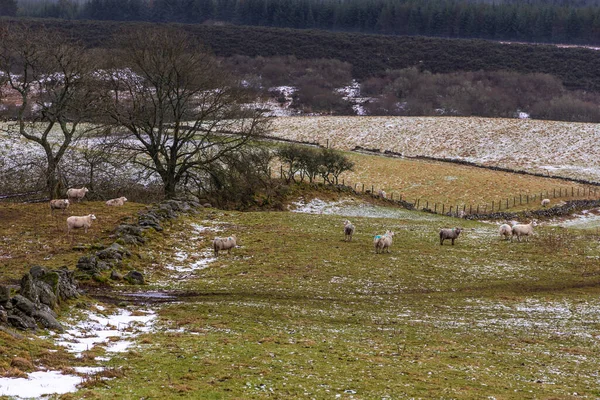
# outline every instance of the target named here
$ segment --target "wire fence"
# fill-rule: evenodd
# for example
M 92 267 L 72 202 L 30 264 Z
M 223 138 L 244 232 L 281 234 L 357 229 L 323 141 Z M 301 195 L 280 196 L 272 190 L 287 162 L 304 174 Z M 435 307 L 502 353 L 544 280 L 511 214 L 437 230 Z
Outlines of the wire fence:
M 393 192 L 388 193 L 372 184 L 356 183 L 352 184 L 342 179 L 341 185 L 352 190 L 357 193 L 361 193 L 401 205 L 407 208 L 442 215 L 460 217 L 501 212 L 517 208 L 542 208 L 553 204 L 553 199 L 567 200 L 582 199 L 600 199 L 600 188 L 594 186 L 574 187 L 567 188 L 563 187 L 554 188 L 534 193 L 521 194 L 487 202 L 466 202 L 448 203 L 428 200 L 418 197 L 412 198 Z M 549 200 L 548 204 L 541 204 L 544 199 Z

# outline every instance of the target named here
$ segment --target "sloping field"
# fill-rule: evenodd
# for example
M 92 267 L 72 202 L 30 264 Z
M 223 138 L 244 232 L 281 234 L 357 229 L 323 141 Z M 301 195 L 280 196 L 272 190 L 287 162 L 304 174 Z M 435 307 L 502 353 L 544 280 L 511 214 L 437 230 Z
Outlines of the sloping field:
M 344 183 L 361 191 L 363 183 L 366 190 L 374 189 L 375 194 L 382 188 L 390 197 L 393 193 L 395 200 L 400 196 L 410 202 L 420 199 L 420 208 L 425 207 L 427 201 L 433 209 L 433 203 L 443 203 L 447 205 L 465 205 L 475 207 L 479 205 L 491 210 L 491 202 L 501 201 L 503 210 L 509 198 L 509 207 L 514 208 L 514 201 L 526 208 L 540 208 L 540 194 L 551 199 L 552 206 L 558 201 L 584 197 L 589 198 L 588 189 L 595 189 L 588 185 L 574 184 L 568 181 L 485 169 L 469 166 L 442 162 L 348 153 L 348 157 L 355 163 L 354 171 L 343 173 Z M 600 189 L 596 189 L 596 195 L 600 195 Z M 526 196 L 531 196 L 528 205 Z
M 177 222 L 140 251 L 140 258 L 131 261 L 146 273 L 150 284 L 139 290 L 164 291 L 175 298 L 154 307 L 157 315 L 156 329 L 141 336 L 137 346 L 115 355 L 109 364 L 121 372 L 120 377 L 108 381 L 92 380 L 74 398 L 315 398 L 374 399 L 417 398 L 506 399 L 545 398 L 598 397 L 598 384 L 598 245 L 585 233 L 540 226 L 533 241 L 507 243 L 497 236 L 497 227 L 464 220 L 465 233 L 454 246 L 440 246 L 437 237 L 438 227 L 456 223 L 454 219 L 405 211 L 396 218 L 351 217 L 357 229 L 353 242 L 343 242 L 342 215 L 284 213 L 243 213 L 206 210 Z M 215 259 L 209 252 L 212 236 L 237 234 L 240 247 Z M 390 254 L 374 254 L 371 235 L 392 228 L 396 233 Z M 103 354 L 102 346 L 91 351 Z
M 281 138 L 318 143 L 342 150 L 350 150 L 357 146 L 372 149 L 388 150 L 412 157 L 419 156 L 460 159 L 488 166 L 495 166 L 572 178 L 600 181 L 600 126 L 596 124 L 530 120 L 450 117 L 284 117 L 273 120 L 273 136 Z

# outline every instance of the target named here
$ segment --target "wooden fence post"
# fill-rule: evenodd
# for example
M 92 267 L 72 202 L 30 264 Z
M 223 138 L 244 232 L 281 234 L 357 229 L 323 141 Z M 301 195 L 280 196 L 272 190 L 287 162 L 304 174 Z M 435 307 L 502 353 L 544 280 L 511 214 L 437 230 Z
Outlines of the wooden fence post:
M 443 202 L 442 207 L 442 215 L 446 214 L 445 213 L 445 205 Z
M 479 214 L 479 209 L 480 205 L 478 203 L 477 208 L 477 214 Z
M 438 214 L 437 213 L 437 203 L 435 203 L 434 206 L 434 213 Z
M 364 189 L 364 182 L 362 185 L 362 192 L 363 194 L 365 190 Z

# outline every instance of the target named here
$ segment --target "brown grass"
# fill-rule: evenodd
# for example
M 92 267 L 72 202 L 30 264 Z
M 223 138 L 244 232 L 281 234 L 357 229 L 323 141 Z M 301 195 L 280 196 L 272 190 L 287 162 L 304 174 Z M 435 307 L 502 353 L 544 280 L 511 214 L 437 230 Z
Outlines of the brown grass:
M 107 245 L 111 242 L 110 235 L 118 224 L 131 221 L 135 218 L 136 212 L 145 206 L 141 204 L 128 203 L 123 207 L 116 207 L 108 208 L 101 202 L 85 202 L 71 206 L 64 215 L 58 212 L 52 217 L 47 203 L 29 204 L 20 204 L 0 203 L 0 218 L 3 228 L 0 238 L 0 268 L 3 272 L 0 282 L 5 283 L 16 283 L 27 270 L 33 265 L 41 265 L 51 267 L 66 265 L 73 268 L 78 258 L 82 255 L 82 251 L 74 250 L 74 246 L 78 248 Z M 86 215 L 92 213 L 97 217 L 86 235 L 83 231 L 76 231 L 73 238 L 67 237 L 66 230 L 66 218 L 71 215 Z
M 431 206 L 434 202 L 450 204 L 482 205 L 487 203 L 489 208 L 491 201 L 504 201 L 508 198 L 512 209 L 514 196 L 518 204 L 520 193 L 525 203 L 525 195 L 536 196 L 536 200 L 530 199 L 530 208 L 540 208 L 540 193 L 547 194 L 554 205 L 557 201 L 571 199 L 571 188 L 580 189 L 582 199 L 584 186 L 587 194 L 588 187 L 563 180 L 489 170 L 468 166 L 442 162 L 402 159 L 352 153 L 346 153 L 355 164 L 354 171 L 345 173 L 343 177 L 345 185 L 354 186 L 360 191 L 363 183 L 366 191 L 373 187 L 376 194 L 382 188 L 390 197 L 393 193 L 395 198 L 402 197 L 410 202 L 420 198 L 422 203 L 429 201 Z M 569 196 L 554 200 L 552 195 L 555 189 L 557 194 L 569 190 Z M 504 202 L 502 208 L 506 207 Z

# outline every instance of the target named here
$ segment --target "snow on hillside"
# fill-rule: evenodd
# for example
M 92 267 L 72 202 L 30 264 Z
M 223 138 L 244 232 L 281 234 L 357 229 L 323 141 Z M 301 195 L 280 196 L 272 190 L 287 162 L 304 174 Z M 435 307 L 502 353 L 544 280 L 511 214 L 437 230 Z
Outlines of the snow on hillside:
M 440 117 L 296 117 L 276 118 L 273 122 L 273 137 L 326 144 L 328 139 L 331 147 L 348 151 L 358 146 L 370 149 L 389 150 L 408 156 L 424 156 L 460 159 L 488 166 L 497 166 L 572 178 L 600 181 L 600 128 L 599 124 L 516 119 Z

